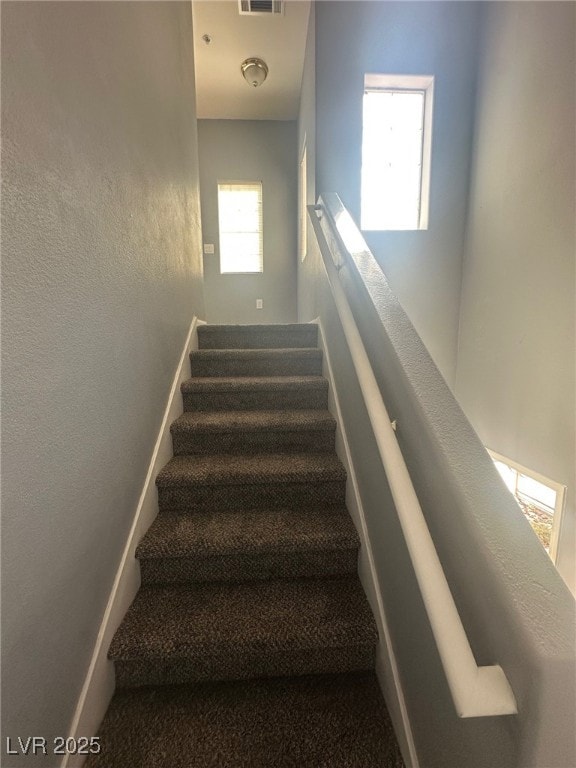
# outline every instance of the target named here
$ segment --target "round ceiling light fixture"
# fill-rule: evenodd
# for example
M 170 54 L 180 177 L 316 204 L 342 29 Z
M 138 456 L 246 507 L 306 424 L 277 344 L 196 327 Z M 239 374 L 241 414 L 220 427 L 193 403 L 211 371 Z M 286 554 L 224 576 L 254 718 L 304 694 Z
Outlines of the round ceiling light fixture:
M 241 65 L 241 72 L 248 84 L 256 88 L 264 83 L 268 74 L 268 68 L 265 62 L 258 58 L 253 57 L 245 60 Z

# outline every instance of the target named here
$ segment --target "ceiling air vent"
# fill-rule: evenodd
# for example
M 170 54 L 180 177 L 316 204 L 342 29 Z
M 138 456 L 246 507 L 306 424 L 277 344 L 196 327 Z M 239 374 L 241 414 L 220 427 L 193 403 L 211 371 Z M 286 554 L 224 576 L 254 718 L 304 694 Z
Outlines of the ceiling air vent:
M 239 0 L 239 11 L 241 15 L 252 15 L 283 14 L 283 8 L 284 4 L 283 0 Z

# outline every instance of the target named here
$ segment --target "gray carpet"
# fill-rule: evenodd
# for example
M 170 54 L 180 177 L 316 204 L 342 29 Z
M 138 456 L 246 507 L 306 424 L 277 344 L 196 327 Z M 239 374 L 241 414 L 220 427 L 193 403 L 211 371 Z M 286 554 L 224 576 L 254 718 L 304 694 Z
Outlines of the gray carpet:
M 227 349 L 284 348 L 312 348 L 317 346 L 317 326 L 310 324 L 278 324 L 274 325 L 236 325 L 232 326 L 214 325 L 204 325 L 198 327 L 198 344 L 200 349 Z
M 316 326 L 203 326 L 199 331 L 200 350 L 190 355 L 192 378 L 181 387 L 185 411 L 171 427 L 175 455 L 157 476 L 159 515 L 137 548 L 143 584 L 111 643 L 108 656 L 115 661 L 117 691 L 101 728 L 103 752 L 89 761 L 89 766 L 235 766 L 359 766 L 402 767 L 400 754 L 373 671 L 377 636 L 375 623 L 357 575 L 358 537 L 345 506 L 346 473 L 334 450 L 335 421 L 327 410 L 327 384 L 321 376 L 322 356 L 316 345 Z
M 328 410 L 241 410 L 186 412 L 171 425 L 174 455 L 206 453 L 236 453 L 328 452 L 333 449 L 336 423 Z
M 192 377 L 245 376 L 262 376 L 273 377 L 286 375 L 291 376 L 317 376 L 322 374 L 322 355 L 320 350 L 303 348 L 267 349 L 203 349 L 190 353 Z
M 321 376 L 310 375 L 306 376 L 275 376 L 205 377 L 193 378 L 183 383 L 181 387 L 185 411 L 210 411 L 276 409 L 280 410 L 323 409 L 327 408 L 328 398 L 328 381 Z

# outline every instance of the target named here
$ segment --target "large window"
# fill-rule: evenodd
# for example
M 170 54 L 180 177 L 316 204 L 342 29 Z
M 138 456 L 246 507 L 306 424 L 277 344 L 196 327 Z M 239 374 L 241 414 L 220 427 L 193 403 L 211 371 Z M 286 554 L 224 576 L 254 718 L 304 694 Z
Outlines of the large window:
M 409 76 L 366 74 L 363 107 L 362 173 L 361 184 L 361 229 L 366 230 L 414 230 L 427 228 L 431 149 L 433 76 Z
M 220 243 L 220 273 L 258 273 L 263 271 L 263 245 L 262 188 L 261 182 L 230 182 L 218 184 L 219 239 Z

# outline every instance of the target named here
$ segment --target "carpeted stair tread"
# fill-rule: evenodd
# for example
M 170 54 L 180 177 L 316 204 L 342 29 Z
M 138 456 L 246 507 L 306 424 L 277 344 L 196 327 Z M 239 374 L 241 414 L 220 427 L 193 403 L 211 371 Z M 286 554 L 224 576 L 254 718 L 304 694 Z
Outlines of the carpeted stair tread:
M 191 585 L 143 586 L 115 635 L 108 654 L 115 662 L 117 687 L 132 687 L 292 675 L 333 673 L 373 669 L 375 655 L 376 633 L 374 621 L 357 576 L 348 575 L 344 577 L 243 582 L 208 582 Z
M 261 348 L 280 348 L 315 347 L 317 343 L 317 326 L 313 324 L 274 324 L 272 325 L 204 325 L 198 327 L 198 341 L 200 349 Z
M 299 390 L 304 388 L 326 390 L 328 389 L 328 382 L 324 377 L 317 375 L 301 376 L 264 376 L 252 377 L 248 376 L 238 377 L 213 377 L 191 378 L 182 383 L 181 388 L 182 393 L 233 392 L 240 390 L 255 390 L 259 392 L 277 392 L 292 389 Z
M 354 656 L 356 648 L 374 649 L 377 636 L 373 617 L 357 575 L 330 579 L 275 581 L 222 584 L 216 583 L 163 587 L 142 587 L 116 633 L 109 650 L 109 656 L 117 661 L 131 660 L 173 662 L 183 659 L 195 662 L 201 670 L 196 679 L 221 679 L 220 668 L 231 659 L 244 657 L 255 664 L 256 677 L 260 668 L 258 662 L 269 657 L 282 663 L 282 656 L 320 650 L 324 655 L 333 649 Z M 315 671 L 303 668 L 303 674 Z
M 374 672 L 358 672 L 347 674 L 265 679 L 137 689 L 124 689 L 116 692 L 99 732 L 101 752 L 88 758 L 86 768 L 283 768 L 405 768 Z
M 192 378 L 198 377 L 239 376 L 273 376 L 322 375 L 322 351 L 316 348 L 271 348 L 269 349 L 207 349 L 197 350 L 190 353 L 191 369 Z
M 359 543 L 357 533 L 346 509 L 319 509 L 243 511 L 218 509 L 191 514 L 178 512 L 158 516 L 136 550 L 143 584 L 179 584 L 203 581 L 247 581 L 286 578 L 319 578 L 356 573 Z
M 276 410 L 295 409 L 326 409 L 328 402 L 328 382 L 324 377 L 316 375 L 304 376 L 245 376 L 208 377 L 189 379 L 181 385 L 184 407 L 186 411 L 235 410 L 249 410 L 272 409 Z
M 190 412 L 184 413 L 174 421 L 171 427 L 172 433 L 179 431 L 216 432 L 242 431 L 247 432 L 268 430 L 287 431 L 325 430 L 331 432 L 335 430 L 336 422 L 332 415 L 326 410 L 277 410 L 267 411 Z
M 271 451 L 278 453 L 311 452 L 327 452 L 334 448 L 336 422 L 327 410 L 282 410 L 198 411 L 186 412 L 171 424 L 174 455 L 217 453 L 262 453 Z
M 318 359 L 322 357 L 322 351 L 314 347 L 312 348 L 266 348 L 262 349 L 258 348 L 254 349 L 247 348 L 229 349 L 207 349 L 195 350 L 190 353 L 193 359 L 206 360 L 213 360 L 222 362 L 233 359 L 238 359 L 256 361 L 270 359 L 283 359 L 290 358 L 299 359 L 303 358 Z
M 293 454 L 263 454 L 231 455 L 223 454 L 173 457 L 158 474 L 156 483 L 159 488 L 172 486 L 265 484 L 278 483 L 301 483 L 333 481 L 344 481 L 346 477 L 344 468 L 335 453 L 295 453 Z
M 315 510 L 276 510 L 260 512 L 222 510 L 199 513 L 193 516 L 185 514 L 159 515 L 138 546 L 136 556 L 140 559 L 165 558 L 176 558 L 193 555 L 200 557 L 212 555 L 236 555 L 266 553 L 292 553 L 325 549 L 334 550 L 358 548 L 358 535 L 347 510 L 328 510 L 320 508 Z

